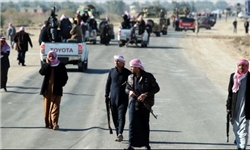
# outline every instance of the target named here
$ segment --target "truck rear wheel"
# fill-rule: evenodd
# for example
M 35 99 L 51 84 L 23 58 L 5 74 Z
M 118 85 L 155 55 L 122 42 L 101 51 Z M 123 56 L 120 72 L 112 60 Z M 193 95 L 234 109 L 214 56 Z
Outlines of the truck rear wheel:
M 78 70 L 82 72 L 85 72 L 87 68 L 88 61 L 84 61 L 86 62 L 82 62 L 78 63 Z
M 163 35 L 167 35 L 167 30 L 163 30 L 162 33 Z
M 160 37 L 160 32 L 157 32 L 155 33 L 157 37 Z

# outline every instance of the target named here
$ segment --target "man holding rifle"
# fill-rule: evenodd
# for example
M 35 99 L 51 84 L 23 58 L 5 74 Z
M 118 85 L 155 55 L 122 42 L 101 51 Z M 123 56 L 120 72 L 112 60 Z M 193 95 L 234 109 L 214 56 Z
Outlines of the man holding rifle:
M 159 86 L 154 77 L 151 73 L 145 71 L 140 60 L 138 59 L 134 59 L 130 61 L 130 68 L 132 73 L 128 78 L 126 88 L 126 93 L 129 94 L 130 103 L 129 106 L 129 121 L 130 119 L 129 128 L 129 147 L 126 149 L 135 149 L 132 147 L 141 147 L 145 146 L 147 150 L 151 149 L 149 145 L 149 134 L 150 130 L 149 125 L 149 120 L 151 108 L 154 104 L 154 95 L 160 90 Z
M 128 76 L 132 73 L 128 69 L 124 67 L 125 65 L 125 60 L 123 56 L 115 55 L 114 58 L 115 67 L 110 70 L 108 76 L 106 84 L 105 95 L 105 101 L 109 103 L 110 105 L 113 121 L 116 131 L 117 137 L 115 141 L 120 142 L 123 140 L 123 132 L 125 124 L 125 117 L 128 105 L 128 96 L 125 92 L 126 83 Z
M 236 68 L 236 72 L 231 74 L 228 89 L 228 95 L 226 107 L 227 107 L 227 113 L 230 114 L 231 123 L 233 127 L 233 131 L 235 135 L 235 145 L 236 143 L 238 149 L 240 149 L 245 150 L 247 146 L 248 140 L 249 127 L 250 111 L 250 74 L 248 70 L 249 68 L 249 63 L 246 59 L 242 59 L 237 62 Z M 229 124 L 227 124 L 227 132 L 230 132 L 229 131 Z M 229 116 L 228 115 L 227 120 L 229 120 Z M 227 134 L 228 137 L 228 133 Z

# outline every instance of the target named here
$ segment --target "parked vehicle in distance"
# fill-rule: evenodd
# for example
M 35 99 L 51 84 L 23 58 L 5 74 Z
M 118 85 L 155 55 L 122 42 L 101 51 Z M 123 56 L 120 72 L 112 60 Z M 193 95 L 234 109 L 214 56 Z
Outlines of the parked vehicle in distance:
M 198 26 L 200 28 L 212 29 L 210 28 L 213 27 L 215 25 L 216 21 L 213 17 L 201 16 L 197 18 Z
M 242 12 L 241 11 L 238 15 L 238 18 L 245 18 L 246 14 Z
M 188 30 L 193 30 L 191 31 L 195 32 L 195 19 L 191 18 L 184 17 L 180 17 L 179 22 L 179 29 L 180 31 L 185 30 L 185 31 Z

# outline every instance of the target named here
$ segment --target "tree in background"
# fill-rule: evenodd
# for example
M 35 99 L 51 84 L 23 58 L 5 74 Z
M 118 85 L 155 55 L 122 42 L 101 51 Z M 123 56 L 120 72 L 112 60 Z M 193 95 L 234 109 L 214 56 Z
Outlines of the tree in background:
M 215 3 L 215 7 L 218 9 L 224 10 L 224 9 L 228 7 L 228 3 L 225 1 L 218 1 Z
M 121 15 L 125 10 L 126 9 L 129 9 L 127 8 L 126 8 L 126 4 L 122 1 L 124 0 L 111 0 L 107 2 L 107 6 L 109 13 Z

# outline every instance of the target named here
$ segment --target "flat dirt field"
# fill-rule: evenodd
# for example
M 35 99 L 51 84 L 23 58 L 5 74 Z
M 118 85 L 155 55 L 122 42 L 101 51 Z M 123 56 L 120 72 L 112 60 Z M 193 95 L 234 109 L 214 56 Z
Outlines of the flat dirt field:
M 192 61 L 206 73 L 209 79 L 226 89 L 230 73 L 235 71 L 235 65 L 237 61 L 241 58 L 247 58 L 249 61 L 250 55 L 250 36 L 245 34 L 244 25 L 244 20 L 237 19 L 238 21 L 238 29 L 237 34 L 233 33 L 233 25 L 232 23 L 235 18 L 231 17 L 227 21 L 223 19 L 217 21 L 215 25 L 211 30 L 201 29 L 199 33 L 197 34 L 190 31 L 184 32 L 185 36 L 182 46 L 185 47 L 185 53 L 190 59 Z M 18 65 L 17 58 L 17 53 L 15 50 L 11 50 L 10 59 L 11 66 L 9 70 L 9 76 L 7 85 L 15 80 L 19 78 L 27 72 L 34 70 L 38 72 L 37 67 L 40 66 L 39 53 L 40 47 L 39 49 L 38 40 L 40 29 L 28 29 L 27 27 L 26 32 L 31 34 L 33 44 L 33 48 L 29 48 L 29 50 L 26 54 L 26 62 L 25 62 L 27 66 L 23 67 Z M 169 28 L 173 28 L 170 25 Z

